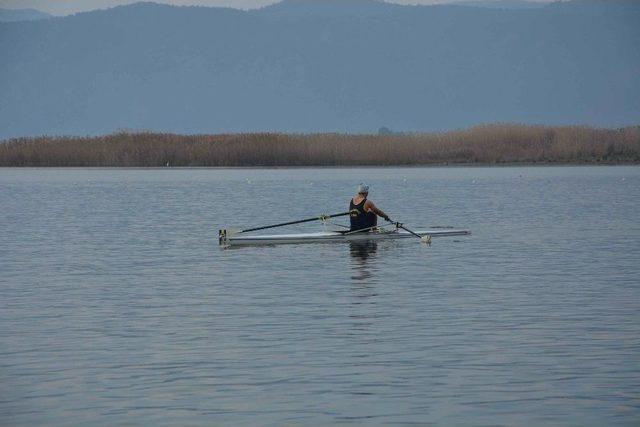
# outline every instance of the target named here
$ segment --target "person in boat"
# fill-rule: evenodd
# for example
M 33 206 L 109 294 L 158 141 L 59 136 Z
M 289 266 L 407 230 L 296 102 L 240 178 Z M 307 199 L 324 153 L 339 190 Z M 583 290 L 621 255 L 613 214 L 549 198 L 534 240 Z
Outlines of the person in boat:
M 360 230 L 365 231 L 370 231 L 377 226 L 377 217 L 379 216 L 387 221 L 391 222 L 389 216 L 381 210 L 377 208 L 373 202 L 367 199 L 369 190 L 369 186 L 361 183 L 358 187 L 358 194 L 351 199 L 349 208 L 350 216 L 350 231 L 356 231 Z

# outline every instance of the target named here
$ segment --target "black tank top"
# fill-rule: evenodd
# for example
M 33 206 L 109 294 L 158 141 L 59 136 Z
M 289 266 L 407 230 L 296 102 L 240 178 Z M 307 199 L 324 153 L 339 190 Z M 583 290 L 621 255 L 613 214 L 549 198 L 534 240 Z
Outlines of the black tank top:
M 366 197 L 359 204 L 355 205 L 352 198 L 350 204 L 349 213 L 350 211 L 350 221 L 351 231 L 354 231 L 368 229 L 377 225 L 377 217 L 375 213 L 371 212 L 365 212 L 364 207 L 366 201 Z

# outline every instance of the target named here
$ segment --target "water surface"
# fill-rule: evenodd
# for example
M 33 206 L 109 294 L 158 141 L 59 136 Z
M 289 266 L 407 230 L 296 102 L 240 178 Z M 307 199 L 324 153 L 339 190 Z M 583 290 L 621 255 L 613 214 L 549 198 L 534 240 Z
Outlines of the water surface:
M 0 169 L 0 417 L 3 425 L 318 425 L 336 424 L 399 425 L 639 425 L 640 413 L 640 167 L 457 167 L 451 168 L 259 169 Z M 436 239 L 431 247 L 409 240 L 364 245 L 318 244 L 220 250 L 217 240 L 217 228 L 252 226 L 344 211 L 359 181 L 371 184 L 371 198 L 394 218 L 414 227 L 447 226 L 471 228 L 473 236 Z M 292 229 L 320 231 L 323 225 L 309 224 Z

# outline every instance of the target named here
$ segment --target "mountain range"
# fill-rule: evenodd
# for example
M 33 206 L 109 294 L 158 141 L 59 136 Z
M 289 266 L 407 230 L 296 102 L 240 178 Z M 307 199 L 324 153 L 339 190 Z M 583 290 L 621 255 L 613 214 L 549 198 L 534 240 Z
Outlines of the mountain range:
M 29 21 L 45 19 L 52 17 L 52 15 L 33 9 L 8 9 L 0 8 L 0 22 L 6 22 Z
M 573 124 L 614 127 L 640 123 L 640 2 L 624 0 L 591 0 L 560 2 L 537 7 L 513 8 L 489 8 L 466 5 L 404 6 L 368 0 L 287 0 L 269 7 L 246 11 L 222 8 L 182 7 L 144 3 L 44 20 L 0 23 L 0 139 L 38 135 L 87 135 L 107 133 L 123 129 L 192 133 L 213 133 L 271 131 L 296 132 L 376 132 L 381 126 L 397 131 L 437 131 L 490 122 Z

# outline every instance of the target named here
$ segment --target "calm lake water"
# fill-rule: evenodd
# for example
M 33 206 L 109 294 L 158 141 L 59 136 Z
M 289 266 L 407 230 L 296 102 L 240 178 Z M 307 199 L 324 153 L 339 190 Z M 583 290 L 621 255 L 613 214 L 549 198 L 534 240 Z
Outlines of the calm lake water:
M 452 167 L 448 168 L 261 169 L 0 169 L 0 424 L 5 425 L 403 425 L 640 425 L 640 167 Z M 452 226 L 472 229 L 473 236 L 435 239 L 431 248 L 414 239 L 371 245 L 315 244 L 221 250 L 217 241 L 217 228 L 252 226 L 344 211 L 360 180 L 371 184 L 370 198 L 395 219 L 414 227 Z M 307 224 L 293 229 L 322 231 L 321 224 Z

